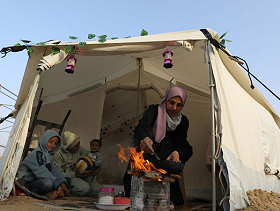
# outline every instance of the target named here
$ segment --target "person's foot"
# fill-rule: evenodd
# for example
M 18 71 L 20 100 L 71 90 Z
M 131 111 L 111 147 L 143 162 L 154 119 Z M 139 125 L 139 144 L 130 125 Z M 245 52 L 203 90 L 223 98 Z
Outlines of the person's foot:
M 51 200 L 55 200 L 58 196 L 58 191 L 51 191 L 53 192 L 49 192 L 45 195 Z
M 170 210 L 174 210 L 174 205 L 171 201 L 170 204 Z
M 36 191 L 37 190 L 32 190 L 31 192 L 31 196 L 33 196 L 39 199 L 45 200 L 49 200 L 49 198 L 47 196 L 38 194 Z

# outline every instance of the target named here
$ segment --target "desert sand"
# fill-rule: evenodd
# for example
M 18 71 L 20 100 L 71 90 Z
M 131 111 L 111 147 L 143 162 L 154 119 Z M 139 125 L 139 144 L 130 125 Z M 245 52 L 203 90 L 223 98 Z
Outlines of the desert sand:
M 0 210 L 3 211 L 49 211 L 72 210 L 100 210 L 95 207 L 94 203 L 98 200 L 97 198 L 83 197 L 78 197 L 70 196 L 54 200 L 45 201 L 34 198 L 33 197 L 25 196 L 10 195 L 6 200 L 0 202 Z M 258 189 L 246 192 L 250 201 L 250 206 L 240 211 L 280 211 L 280 194 L 273 192 L 269 192 Z M 179 208 L 174 210 L 198 211 L 207 210 L 212 210 L 211 206 L 212 205 L 208 203 L 188 202 L 186 207 Z M 220 206 L 220 208 L 216 210 L 222 210 Z

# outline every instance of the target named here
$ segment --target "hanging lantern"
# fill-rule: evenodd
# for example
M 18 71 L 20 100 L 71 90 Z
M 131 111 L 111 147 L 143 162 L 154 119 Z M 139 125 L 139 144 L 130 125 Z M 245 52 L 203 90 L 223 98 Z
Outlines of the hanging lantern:
M 163 52 L 163 57 L 165 57 L 164 63 L 163 67 L 168 68 L 172 68 L 173 65 L 172 60 L 173 52 L 170 52 L 172 51 L 168 49 Z
M 74 68 L 75 64 L 77 61 L 77 60 L 74 55 L 72 55 L 67 58 L 68 63 L 66 68 L 65 69 L 66 72 L 72 74 L 74 73 Z

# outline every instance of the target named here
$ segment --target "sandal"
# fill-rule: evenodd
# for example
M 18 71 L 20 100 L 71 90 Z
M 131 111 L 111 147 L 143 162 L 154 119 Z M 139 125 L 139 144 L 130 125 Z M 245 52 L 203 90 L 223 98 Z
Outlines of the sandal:
M 29 196 L 31 196 L 32 195 L 29 189 L 24 186 L 27 182 L 25 179 L 21 178 L 19 180 L 16 176 L 15 180 L 15 184 Z
M 49 198 L 47 196 L 41 195 L 35 192 L 36 191 L 30 191 L 27 187 L 26 189 L 25 185 L 28 181 L 22 178 L 17 178 L 16 176 L 15 180 L 15 184 L 29 196 L 33 196 L 40 199 L 45 200 L 49 200 Z

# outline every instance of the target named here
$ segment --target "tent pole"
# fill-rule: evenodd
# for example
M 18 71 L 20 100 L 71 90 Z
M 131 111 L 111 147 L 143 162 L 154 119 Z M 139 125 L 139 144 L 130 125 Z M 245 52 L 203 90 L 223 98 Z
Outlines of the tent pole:
M 215 142 L 215 113 L 214 92 L 214 88 L 215 84 L 214 83 L 214 78 L 211 63 L 209 54 L 209 47 L 212 47 L 211 46 L 211 44 L 208 40 L 207 46 L 208 48 L 206 48 L 207 50 L 208 61 L 209 77 L 209 83 L 211 102 L 211 132 L 212 150 L 212 193 L 212 211 L 216 211 L 216 175 L 215 156 L 215 149 L 216 151 Z
M 18 137 L 19 137 L 24 120 L 24 118 L 21 118 L 19 125 L 15 133 L 13 141 L 12 146 L 9 152 L 6 160 L 1 172 L 0 179 L 0 185 L 2 182 L 4 173 L 7 167 L 8 163 L 9 163 L 12 156 L 13 151 L 17 142 Z M 30 90 L 28 98 L 28 103 L 26 104 L 30 104 L 30 101 L 34 99 L 31 97 L 33 92 L 37 90 L 37 84 L 40 78 L 40 72 L 38 71 L 36 76 L 35 77 L 34 81 Z M 23 112 L 23 117 L 26 116 L 27 111 L 29 107 L 27 105 L 25 109 Z
M 137 58 L 138 71 L 138 75 L 137 90 L 137 108 L 136 117 L 138 121 L 139 109 L 139 103 L 140 87 L 140 73 L 142 66 L 142 58 Z

